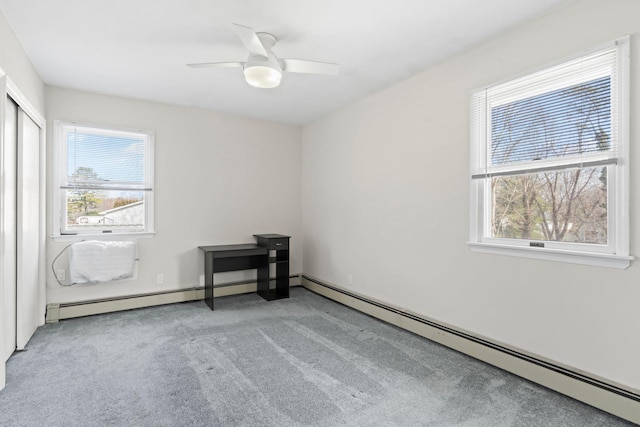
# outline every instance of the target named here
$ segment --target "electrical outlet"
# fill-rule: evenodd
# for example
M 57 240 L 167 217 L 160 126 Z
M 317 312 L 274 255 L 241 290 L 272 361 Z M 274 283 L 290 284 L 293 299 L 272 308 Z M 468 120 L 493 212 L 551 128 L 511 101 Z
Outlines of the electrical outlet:
M 164 282 L 164 274 L 160 273 L 161 274 L 157 274 L 157 278 L 156 280 L 157 284 L 163 284 Z
M 64 269 L 58 269 L 60 270 L 56 270 L 56 276 L 59 281 L 63 281 L 66 280 L 66 270 Z

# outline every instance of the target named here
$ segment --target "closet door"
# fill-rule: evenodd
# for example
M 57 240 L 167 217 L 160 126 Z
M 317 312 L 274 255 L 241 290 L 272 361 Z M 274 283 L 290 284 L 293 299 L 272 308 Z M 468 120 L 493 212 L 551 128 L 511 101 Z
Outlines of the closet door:
M 40 323 L 40 289 L 39 285 L 40 255 L 40 127 L 19 107 L 18 112 L 18 146 L 17 153 L 18 167 L 17 190 L 17 278 L 16 345 L 17 349 L 23 349 Z
M 4 137 L 1 145 L 0 156 L 0 168 L 1 174 L 0 183 L 2 192 L 0 199 L 0 285 L 1 298 L 0 323 L 2 341 L 0 345 L 0 363 L 4 364 L 16 348 L 16 301 L 17 297 L 16 278 L 16 248 L 17 236 L 16 227 L 17 219 L 16 215 L 17 203 L 17 138 L 18 108 L 11 98 L 7 97 L 4 112 Z

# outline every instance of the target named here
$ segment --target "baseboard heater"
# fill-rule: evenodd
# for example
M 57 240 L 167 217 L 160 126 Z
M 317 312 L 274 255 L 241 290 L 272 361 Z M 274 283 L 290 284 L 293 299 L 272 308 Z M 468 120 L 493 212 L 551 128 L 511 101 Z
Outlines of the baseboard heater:
M 204 299 L 204 287 L 196 287 L 177 290 L 119 297 L 89 300 L 67 303 L 53 303 L 47 305 L 45 319 L 46 323 L 53 323 L 60 320 L 133 309 L 183 302 L 200 300 Z M 255 280 L 229 283 L 218 285 L 214 288 L 214 297 L 218 297 L 257 292 L 257 285 Z M 291 275 L 290 280 L 290 286 L 300 285 L 300 275 Z
M 474 335 L 400 309 L 385 304 L 321 281 L 306 275 L 302 275 L 301 284 L 309 290 L 362 312 L 436 342 L 524 378 L 629 421 L 640 425 L 640 393 L 632 391 L 576 371 L 536 356 Z

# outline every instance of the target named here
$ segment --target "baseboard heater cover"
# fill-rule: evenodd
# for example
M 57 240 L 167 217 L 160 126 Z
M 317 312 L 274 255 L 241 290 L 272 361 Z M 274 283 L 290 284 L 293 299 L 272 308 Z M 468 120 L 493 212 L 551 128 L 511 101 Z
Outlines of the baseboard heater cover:
M 204 286 L 177 290 L 117 297 L 65 303 L 47 303 L 45 319 L 46 323 L 54 323 L 60 320 L 133 309 L 183 302 L 200 300 L 204 299 Z M 214 289 L 214 297 L 219 297 L 257 292 L 257 285 L 255 281 L 243 281 L 218 285 Z M 290 286 L 300 286 L 300 275 L 290 275 Z
M 417 315 L 396 308 L 303 274 L 301 284 L 307 289 L 362 312 L 436 342 L 546 387 L 622 418 L 640 425 L 640 394 L 572 370 L 523 352 L 505 346 Z

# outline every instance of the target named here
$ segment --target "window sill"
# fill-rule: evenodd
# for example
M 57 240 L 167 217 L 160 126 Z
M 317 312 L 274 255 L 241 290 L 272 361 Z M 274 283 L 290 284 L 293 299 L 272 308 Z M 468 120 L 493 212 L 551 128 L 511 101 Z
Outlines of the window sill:
M 155 232 L 124 232 L 120 233 L 110 233 L 88 234 L 76 234 L 54 235 L 50 237 L 56 242 L 76 242 L 88 240 L 113 240 L 137 238 L 150 238 L 155 236 Z
M 490 243 L 468 242 L 471 251 L 475 252 L 529 258 L 552 261 L 621 269 L 625 269 L 629 267 L 635 256 L 625 256 L 608 254 L 585 252 L 571 251 L 546 248 L 538 248 L 515 246 Z

